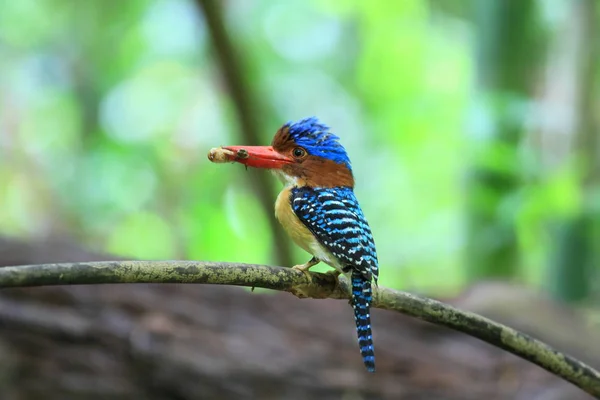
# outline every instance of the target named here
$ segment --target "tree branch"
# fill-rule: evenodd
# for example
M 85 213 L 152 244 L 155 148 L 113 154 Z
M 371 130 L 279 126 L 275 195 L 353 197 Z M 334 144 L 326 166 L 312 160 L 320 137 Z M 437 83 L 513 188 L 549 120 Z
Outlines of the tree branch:
M 299 297 L 343 299 L 350 299 L 350 290 L 347 279 L 341 275 L 338 284 L 332 274 L 310 273 L 311 279 L 302 272 L 289 268 L 237 263 L 216 263 L 196 261 L 106 261 L 96 262 L 29 265 L 0 268 L 0 288 L 90 284 L 127 283 L 195 283 L 231 285 L 257 287 L 289 292 Z M 459 310 L 449 305 L 428 298 L 380 287 L 375 291 L 373 307 L 395 311 L 468 334 L 525 359 L 572 383 L 595 397 L 600 399 L 600 373 L 589 366 L 569 356 L 559 352 L 542 342 L 518 331 L 475 314 Z

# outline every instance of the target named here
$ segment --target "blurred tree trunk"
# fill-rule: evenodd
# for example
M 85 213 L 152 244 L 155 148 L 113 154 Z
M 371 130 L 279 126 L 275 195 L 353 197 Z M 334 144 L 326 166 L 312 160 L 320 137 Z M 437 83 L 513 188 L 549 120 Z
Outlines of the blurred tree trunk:
M 538 58 L 537 30 L 535 1 L 530 0 L 477 0 L 472 3 L 475 11 L 476 69 L 474 121 L 471 142 L 475 151 L 475 161 L 470 170 L 467 192 L 468 227 L 467 242 L 467 276 L 470 281 L 488 277 L 507 278 L 514 276 L 518 269 L 519 259 L 514 215 L 516 211 L 514 199 L 520 186 L 518 147 L 524 130 L 524 118 Z
M 233 39 L 224 20 L 224 4 L 214 0 L 196 0 L 196 5 L 203 15 L 210 35 L 214 51 L 235 108 L 240 127 L 240 132 L 242 143 L 248 145 L 259 145 L 264 144 L 261 132 L 265 130 L 260 121 L 268 117 L 268 114 L 255 93 L 256 89 L 247 76 L 252 69 L 241 48 Z M 272 196 L 275 192 L 273 183 L 268 175 L 260 172 L 256 174 L 248 174 L 261 204 L 269 217 L 268 221 L 273 235 L 274 244 L 273 249 L 275 264 L 286 266 L 294 265 L 290 240 L 276 219 L 273 210 L 274 197 Z
M 585 299 L 589 294 L 591 287 L 593 267 L 597 259 L 593 241 L 594 221 L 594 194 L 600 182 L 600 166 L 597 131 L 599 127 L 594 116 L 594 84 L 597 47 L 595 40 L 598 34 L 596 25 L 597 11 L 596 0 L 584 0 L 569 3 L 569 14 L 557 38 L 558 52 L 566 58 L 558 80 L 572 84 L 567 88 L 571 97 L 563 96 L 561 106 L 566 108 L 571 117 L 565 127 L 567 136 L 572 142 L 570 153 L 583 160 L 583 172 L 580 176 L 582 206 L 576 215 L 555 222 L 555 227 L 550 266 L 548 272 L 547 283 L 551 293 L 557 298 L 568 301 L 577 301 Z M 555 75 L 552 80 L 557 80 Z

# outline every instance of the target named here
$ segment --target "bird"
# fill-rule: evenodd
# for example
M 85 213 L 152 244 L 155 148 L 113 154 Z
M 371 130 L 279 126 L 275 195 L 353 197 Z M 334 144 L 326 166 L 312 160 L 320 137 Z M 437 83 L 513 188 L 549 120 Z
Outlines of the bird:
M 275 215 L 293 241 L 313 257 L 305 263 L 291 267 L 309 275 L 309 269 L 321 262 L 334 268 L 336 278 L 341 274 L 348 276 L 351 284 L 351 304 L 353 308 L 359 347 L 364 365 L 369 372 L 375 372 L 375 362 L 370 313 L 373 292 L 372 283 L 377 285 L 379 272 L 377 253 L 372 233 L 354 192 L 354 178 L 351 162 L 345 149 L 340 142 L 340 138 L 331 132 L 330 128 L 314 116 L 294 122 L 288 122 L 278 129 L 270 146 L 223 146 L 221 151 L 222 161 L 216 161 L 208 155 L 214 162 L 235 161 L 246 166 L 271 170 L 285 185 L 275 201 Z

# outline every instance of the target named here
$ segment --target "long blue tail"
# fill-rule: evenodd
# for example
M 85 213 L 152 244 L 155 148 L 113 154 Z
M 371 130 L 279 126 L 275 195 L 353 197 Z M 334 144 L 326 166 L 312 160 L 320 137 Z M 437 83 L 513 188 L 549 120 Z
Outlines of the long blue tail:
M 351 275 L 352 293 L 352 304 L 354 311 L 356 326 L 358 337 L 358 342 L 363 361 L 366 367 L 369 372 L 375 372 L 375 361 L 370 318 L 370 306 L 372 299 L 372 293 L 371 282 L 364 277 L 360 270 L 354 268 Z

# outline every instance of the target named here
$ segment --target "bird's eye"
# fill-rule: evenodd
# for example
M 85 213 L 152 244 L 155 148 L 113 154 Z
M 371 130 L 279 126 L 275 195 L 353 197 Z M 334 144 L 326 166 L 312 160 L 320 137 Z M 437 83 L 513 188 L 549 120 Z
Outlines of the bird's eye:
M 300 147 L 297 147 L 293 149 L 293 156 L 297 158 L 303 158 L 306 154 L 306 150 Z

